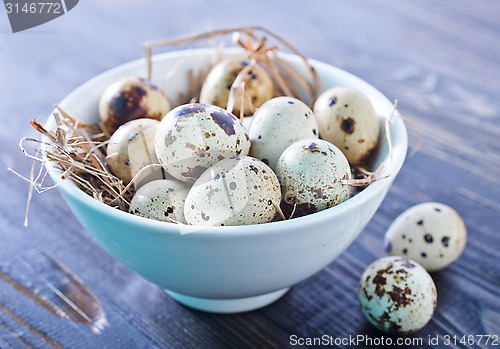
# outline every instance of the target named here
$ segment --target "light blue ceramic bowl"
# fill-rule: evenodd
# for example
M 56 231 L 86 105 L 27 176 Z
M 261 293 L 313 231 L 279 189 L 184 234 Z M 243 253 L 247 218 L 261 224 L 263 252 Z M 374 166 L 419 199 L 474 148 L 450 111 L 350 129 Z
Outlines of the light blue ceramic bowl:
M 62 180 L 57 170 L 49 164 L 49 171 L 66 201 L 79 220 L 100 244 L 116 259 L 146 279 L 166 290 L 168 294 L 181 303 L 200 310 L 225 313 L 246 311 L 262 307 L 278 299 L 292 286 L 311 276 L 329 264 L 347 248 L 365 227 L 380 205 L 405 159 L 407 147 L 407 133 L 401 118 L 393 118 L 390 125 L 393 149 L 392 162 L 389 157 L 388 144 L 384 138 L 376 155 L 376 163 L 386 162 L 382 174 L 391 176 L 373 183 L 361 192 L 340 205 L 314 214 L 290 220 L 257 225 L 230 227 L 191 227 L 146 219 L 104 205 L 83 192 L 71 180 Z M 145 60 L 137 60 L 108 71 L 83 84 L 64 99 L 60 105 L 72 115 L 86 122 L 98 122 L 98 101 L 105 88 L 122 76 L 131 75 L 145 76 Z M 178 92 L 187 90 L 187 72 L 189 68 L 197 69 L 207 65 L 214 53 L 210 48 L 167 53 L 154 57 L 153 81 L 165 90 L 167 96 L 175 100 Z M 393 112 L 393 104 L 380 92 L 364 81 L 338 68 L 316 61 L 310 61 L 318 73 L 325 88 L 341 85 L 354 87 L 365 93 L 373 104 L 382 122 Z M 306 72 L 300 59 L 292 55 L 281 56 L 306 76 Z M 166 77 L 175 65 L 174 73 L 169 80 L 177 83 L 168 85 Z M 51 117 L 46 125 L 49 129 L 54 127 L 54 121 Z M 235 54 L 228 50 L 225 54 Z

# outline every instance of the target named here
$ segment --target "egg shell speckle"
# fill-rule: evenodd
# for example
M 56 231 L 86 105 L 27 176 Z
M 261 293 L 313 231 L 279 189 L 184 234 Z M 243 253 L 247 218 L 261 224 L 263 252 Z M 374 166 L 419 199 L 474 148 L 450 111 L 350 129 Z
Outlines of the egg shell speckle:
M 234 115 L 216 106 L 195 103 L 180 106 L 169 112 L 161 122 L 156 135 L 155 148 L 157 156 L 167 172 L 174 177 L 184 182 L 193 182 L 208 168 L 215 163 L 223 159 L 239 155 L 244 156 L 248 154 L 250 147 L 250 141 L 243 125 Z
M 358 295 L 362 310 L 367 319 L 380 330 L 387 332 L 403 334 L 418 331 L 430 321 L 437 305 L 437 293 L 435 285 L 431 277 L 425 269 L 416 262 L 400 257 L 383 257 L 369 265 L 365 270 L 360 279 Z
M 379 121 L 372 105 L 368 98 L 358 90 L 348 87 L 334 87 L 322 93 L 318 98 L 314 105 L 314 111 L 319 127 L 320 137 L 332 143 L 342 150 L 351 164 L 362 164 L 368 161 L 373 150 L 377 147 L 380 129 Z
M 249 63 L 243 56 L 239 58 L 229 58 L 217 64 L 210 72 L 206 78 L 201 89 L 200 100 L 201 103 L 215 105 L 226 109 L 232 84 L 241 70 L 245 68 Z M 253 66 L 244 79 L 246 92 L 251 100 L 254 107 L 257 108 L 265 102 L 273 97 L 274 89 L 274 85 L 271 78 L 267 72 L 258 63 Z M 241 107 L 241 91 L 237 91 L 233 109 L 233 113 L 239 116 Z M 244 97 L 244 115 L 252 115 L 253 113 L 250 107 L 247 96 Z
M 348 199 L 351 185 L 342 183 L 342 180 L 348 180 L 352 177 L 349 164 L 343 153 L 331 143 L 318 139 L 306 139 L 295 142 L 286 149 L 278 160 L 276 172 L 282 186 L 282 195 L 285 202 L 285 208 L 288 212 L 295 204 L 295 216 L 300 216 L 320 211 L 327 208 L 332 207 Z
M 143 118 L 130 121 L 118 128 L 109 139 L 107 150 L 107 164 L 112 174 L 121 179 L 124 183 L 128 183 L 132 178 L 131 162 L 129 156 L 129 145 L 134 142 L 138 135 L 158 126 L 159 125 L 159 121 L 151 119 Z M 154 152 L 154 142 L 153 142 L 147 146 Z M 137 159 L 137 162 L 145 163 L 149 163 L 148 159 L 143 159 L 144 161 Z M 151 164 L 157 159 L 153 158 Z M 149 142 L 154 141 L 151 138 Z
M 429 271 L 436 271 L 446 267 L 458 258 L 466 247 L 467 233 L 465 225 L 459 214 L 449 206 L 435 202 L 427 202 L 411 207 L 396 218 L 387 231 L 384 238 L 384 246 L 388 255 L 399 255 L 413 259 Z
M 250 155 L 260 159 L 274 169 L 280 156 L 287 147 L 298 140 L 307 139 L 319 138 L 318 124 L 312 110 L 304 103 L 296 98 L 288 97 L 276 97 L 264 103 L 255 113 L 248 133 L 252 144 Z
M 170 103 L 161 89 L 147 80 L 136 76 L 129 76 L 120 79 L 108 87 L 102 95 L 99 104 L 99 112 L 100 118 L 106 130 L 112 133 L 120 126 L 132 120 L 143 118 L 149 118 L 159 120 L 170 110 Z
M 223 160 L 215 164 L 202 174 L 190 190 L 185 203 L 185 216 L 188 223 L 194 225 L 244 225 L 266 223 L 271 221 L 276 216 L 276 209 L 274 205 L 279 205 L 281 198 L 281 193 L 278 179 L 273 171 L 261 161 L 251 157 L 235 157 Z
M 172 221 L 186 224 L 184 216 L 184 205 L 189 189 L 184 184 L 174 180 L 155 180 L 147 183 L 137 190 L 132 199 L 129 211 L 133 214 L 152 219 L 163 221 Z

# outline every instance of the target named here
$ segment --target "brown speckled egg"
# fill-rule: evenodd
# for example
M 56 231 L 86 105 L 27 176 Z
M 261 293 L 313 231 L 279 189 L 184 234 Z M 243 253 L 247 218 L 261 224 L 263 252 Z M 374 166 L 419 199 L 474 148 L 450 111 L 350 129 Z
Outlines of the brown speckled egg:
M 260 159 L 274 169 L 280 156 L 287 147 L 298 140 L 305 139 L 319 138 L 318 125 L 315 117 L 311 109 L 304 103 L 296 98 L 288 97 L 276 97 L 264 103 L 255 113 L 248 133 L 252 144 L 250 155 Z
M 414 261 L 399 257 L 384 257 L 370 264 L 365 270 L 360 279 L 358 295 L 362 310 L 367 319 L 378 329 L 386 332 L 403 334 L 417 331 L 424 327 L 431 319 L 437 304 L 437 294 L 435 285 L 431 277 L 425 269 Z
M 131 142 L 135 142 L 139 135 L 153 128 L 153 132 L 159 124 L 159 121 L 151 119 L 137 119 L 128 122 L 117 129 L 109 139 L 107 149 L 107 164 L 112 174 L 121 179 L 124 183 L 128 183 L 132 178 L 131 162 L 129 156 L 129 146 Z M 137 159 L 136 162 L 146 163 L 152 163 L 156 161 L 156 156 L 151 162 L 147 159 Z M 149 144 L 148 146 L 154 153 L 154 142 Z M 151 142 L 153 138 L 148 141 Z
M 200 96 L 200 102 L 226 108 L 231 87 L 240 71 L 246 67 L 249 63 L 244 57 L 227 59 L 219 63 L 211 70 L 203 84 Z M 265 102 L 273 97 L 274 89 L 274 85 L 271 78 L 267 72 L 258 63 L 253 66 L 244 79 L 246 90 L 252 101 L 253 106 L 257 108 Z M 241 93 L 237 93 L 233 109 L 233 113 L 239 116 L 241 107 Z M 251 115 L 252 113 L 247 97 L 245 95 L 244 102 L 244 115 Z
M 276 173 L 281 182 L 285 209 L 290 210 L 286 206 L 296 206 L 294 216 L 300 216 L 320 211 L 338 204 L 348 199 L 350 191 L 350 185 L 341 182 L 351 178 L 351 172 L 349 164 L 343 153 L 331 143 L 318 139 L 306 139 L 295 142 L 286 149 L 279 158 L 276 169 Z
M 409 208 L 396 218 L 385 234 L 384 243 L 387 255 L 399 255 L 413 259 L 429 271 L 436 271 L 446 267 L 460 256 L 466 245 L 467 235 L 465 224 L 459 214 L 449 206 L 435 202 L 427 202 Z
M 149 118 L 159 120 L 170 110 L 170 103 L 161 89 L 147 80 L 136 76 L 128 76 L 117 81 L 108 87 L 100 98 L 99 107 L 100 118 L 103 125 L 106 130 L 112 133 L 120 126 L 131 120 L 142 118 Z
M 281 198 L 281 193 L 278 179 L 273 171 L 261 161 L 251 157 L 235 157 L 223 160 L 215 164 L 202 174 L 190 190 L 186 200 L 184 212 L 188 224 L 197 225 L 226 226 L 258 224 L 272 221 L 276 214 L 275 205 L 279 205 Z
M 132 199 L 129 211 L 133 214 L 152 219 L 163 221 L 172 221 L 182 223 L 186 223 L 184 216 L 184 204 L 189 190 L 184 184 L 174 180 L 155 180 L 147 183 L 137 190 Z
M 243 156 L 248 154 L 250 147 L 250 141 L 245 129 L 239 120 L 234 115 L 219 107 L 201 104 L 188 104 L 177 107 L 168 113 L 161 122 L 156 135 L 155 146 L 157 156 L 167 172 L 174 177 L 184 182 L 193 182 L 210 166 L 223 159 L 239 155 Z
M 319 130 L 321 138 L 332 143 L 342 150 L 351 164 L 362 164 L 368 161 L 370 156 L 378 143 L 380 127 L 378 118 L 372 105 L 368 98 L 358 90 L 348 87 L 334 87 L 322 93 L 318 98 L 314 105 L 314 111 L 319 126 Z

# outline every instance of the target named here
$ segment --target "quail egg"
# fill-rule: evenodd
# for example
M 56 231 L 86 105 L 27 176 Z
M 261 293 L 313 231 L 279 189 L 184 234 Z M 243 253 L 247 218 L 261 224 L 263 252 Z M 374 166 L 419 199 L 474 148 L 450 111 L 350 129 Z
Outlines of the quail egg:
M 289 210 L 291 206 L 295 206 L 295 216 L 300 216 L 316 212 L 336 205 L 348 199 L 350 191 L 350 185 L 342 182 L 351 178 L 351 172 L 349 164 L 343 153 L 331 143 L 318 139 L 306 139 L 295 142 L 286 149 L 279 158 L 276 169 L 276 173 L 281 182 L 282 188 L 282 195 L 285 202 L 285 210 Z
M 135 137 L 131 137 L 128 146 L 128 153 L 131 175 L 134 181 L 134 187 L 137 189 L 147 182 L 158 179 L 173 179 L 161 166 L 157 166 L 159 162 L 156 156 L 155 147 L 155 137 L 159 122 L 156 125 L 138 133 Z M 156 166 L 148 166 L 153 164 Z
M 315 117 L 311 109 L 304 103 L 296 98 L 288 97 L 276 97 L 266 102 L 260 106 L 253 116 L 251 125 L 248 133 L 252 144 L 250 155 L 260 159 L 274 169 L 280 156 L 287 147 L 298 140 L 305 139 L 319 138 L 318 125 Z
M 99 109 L 100 118 L 103 125 L 106 130 L 112 133 L 120 126 L 131 120 L 142 118 L 149 118 L 159 120 L 170 110 L 170 103 L 160 88 L 145 79 L 134 76 L 128 76 L 117 81 L 108 87 L 100 98 Z
M 193 182 L 209 167 L 215 163 L 229 157 L 249 155 L 250 141 L 244 127 L 239 120 L 232 114 L 223 109 L 216 106 L 194 103 L 179 106 L 168 113 L 161 122 L 156 135 L 155 146 L 157 156 L 166 171 L 175 178 L 185 182 Z
M 322 138 L 332 143 L 342 150 L 351 164 L 359 165 L 368 161 L 371 154 L 376 147 L 378 142 L 380 127 L 378 118 L 372 105 L 368 98 L 358 90 L 348 87 L 334 87 L 322 93 L 318 98 L 314 105 L 314 110 L 319 126 L 319 132 Z
M 150 134 L 154 135 L 159 124 L 159 121 L 151 119 L 142 118 L 130 121 L 118 128 L 109 139 L 107 149 L 107 164 L 111 173 L 121 179 L 124 183 L 128 183 L 139 170 L 139 169 L 148 164 L 157 162 L 154 152 L 154 137 L 151 137 Z M 146 152 L 149 150 L 150 157 L 145 158 L 139 152 L 140 148 Z M 132 148 L 132 154 L 128 153 Z M 150 135 L 145 137 L 146 134 Z
M 276 215 L 276 206 L 281 202 L 281 193 L 278 179 L 273 171 L 261 161 L 251 157 L 245 156 L 243 157 L 234 157 L 220 161 L 205 171 L 192 187 L 189 192 L 186 200 L 184 213 L 188 223 L 194 225 L 227 225 L 246 225 L 270 222 Z
M 237 76 L 249 63 L 245 58 L 239 58 L 231 58 L 224 60 L 216 65 L 210 72 L 203 83 L 200 96 L 200 102 L 206 104 L 210 104 L 218 106 L 226 109 L 231 88 Z M 246 92 L 251 100 L 254 107 L 257 108 L 265 102 L 273 97 L 274 89 L 274 85 L 270 76 L 261 65 L 257 63 L 253 66 L 244 79 L 245 87 Z M 234 114 L 239 116 L 241 107 L 241 93 L 237 90 L 233 111 Z M 246 95 L 243 102 L 244 110 L 244 115 L 250 115 L 253 113 Z
M 427 202 L 409 208 L 396 218 L 385 234 L 384 243 L 387 255 L 399 255 L 413 259 L 429 271 L 436 271 L 446 267 L 460 256 L 465 247 L 467 236 L 465 224 L 459 214 L 449 206 L 435 202 Z
M 163 221 L 168 221 L 182 223 L 186 223 L 184 216 L 184 205 L 189 189 L 184 184 L 174 180 L 165 180 L 161 179 L 152 181 L 147 183 L 137 190 L 131 201 L 130 209 L 130 213 L 147 218 Z
M 401 334 L 415 332 L 424 327 L 431 319 L 437 304 L 437 293 L 435 285 L 431 277 L 425 269 L 416 262 L 400 257 L 390 257 L 378 259 L 366 268 L 360 279 L 358 295 L 363 313 L 370 322 L 381 331 Z

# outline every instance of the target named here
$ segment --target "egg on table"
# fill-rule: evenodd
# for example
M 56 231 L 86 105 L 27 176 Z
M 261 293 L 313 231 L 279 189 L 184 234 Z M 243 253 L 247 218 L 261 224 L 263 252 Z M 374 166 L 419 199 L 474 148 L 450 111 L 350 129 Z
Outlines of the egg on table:
M 217 162 L 230 157 L 247 155 L 250 148 L 250 141 L 243 125 L 234 115 L 219 107 L 202 104 L 195 103 L 178 106 L 171 111 L 162 119 L 157 132 L 155 142 L 156 155 L 167 172 L 175 178 L 185 182 L 193 182 L 208 168 Z
M 318 125 L 315 117 L 312 111 L 304 102 L 292 97 L 276 97 L 269 100 L 259 107 L 253 116 L 251 125 L 248 132 L 252 145 L 250 155 L 259 159 L 268 164 L 271 168 L 275 169 L 279 158 L 285 149 L 290 145 L 298 140 L 305 139 L 319 138 Z
M 278 179 L 273 171 L 260 160 L 246 156 L 241 157 L 234 157 L 218 162 L 204 172 L 191 188 L 186 199 L 184 213 L 188 224 L 197 225 L 227 226 L 256 224 L 269 222 L 276 216 L 276 206 L 281 202 L 281 192 Z
M 120 126 L 131 120 L 142 118 L 149 118 L 159 120 L 170 110 L 170 103 L 162 90 L 146 79 L 135 76 L 128 76 L 122 78 L 111 85 L 105 90 L 100 99 L 98 108 L 101 122 L 104 127 L 108 132 L 112 133 Z
M 249 64 L 248 60 L 242 57 L 234 57 L 223 60 L 219 63 L 210 71 L 205 80 L 202 87 L 200 97 L 200 103 L 215 105 L 223 108 L 227 107 L 230 91 L 233 84 L 239 73 Z M 250 115 L 253 113 L 248 100 L 249 97 L 253 105 L 256 109 L 265 102 L 273 97 L 274 89 L 274 85 L 271 78 L 265 69 L 258 63 L 254 64 L 244 78 L 245 88 L 246 94 L 243 100 L 244 111 L 244 115 Z M 241 102 L 241 92 L 236 89 L 235 103 L 232 111 L 236 115 L 240 116 Z
M 361 277 L 358 292 L 358 296 L 363 313 L 372 324 L 380 330 L 386 332 L 403 334 L 417 331 L 424 327 L 431 319 L 437 304 L 437 293 L 435 285 L 431 277 L 425 269 L 417 263 L 406 258 L 390 256 L 378 259 L 367 267 Z
M 306 139 L 295 142 L 286 149 L 279 158 L 276 168 L 276 173 L 281 182 L 282 194 L 285 204 L 285 210 L 289 211 L 291 207 L 295 207 L 295 216 L 300 216 L 320 211 L 341 203 L 349 198 L 350 186 L 343 181 L 351 179 L 351 171 L 349 163 L 343 153 L 331 143 L 320 139 Z
M 413 259 L 429 271 L 436 271 L 446 267 L 458 258 L 466 247 L 467 233 L 465 225 L 459 214 L 449 206 L 435 202 L 427 202 L 412 207 L 401 213 L 390 226 L 385 235 L 384 242 L 386 253 L 390 255 L 399 255 Z
M 129 212 L 135 215 L 162 221 L 171 221 L 181 223 L 186 223 L 184 216 L 184 205 L 189 188 L 179 181 L 173 180 L 168 180 L 159 179 L 147 183 L 137 190 L 131 201 Z
M 319 131 L 321 138 L 332 143 L 342 150 L 351 164 L 359 165 L 367 162 L 378 143 L 380 127 L 378 118 L 370 101 L 362 92 L 350 87 L 334 87 L 322 93 L 315 102 L 313 110 L 316 116 L 319 127 Z

